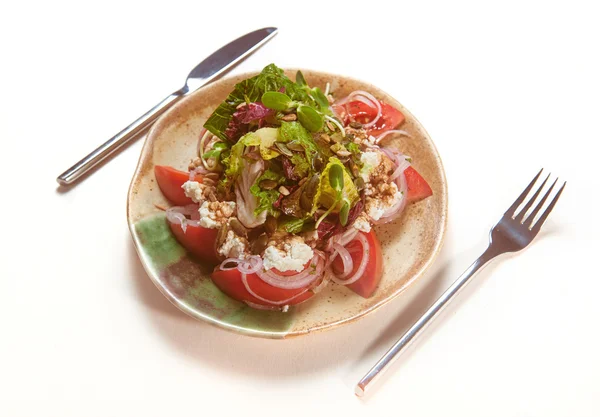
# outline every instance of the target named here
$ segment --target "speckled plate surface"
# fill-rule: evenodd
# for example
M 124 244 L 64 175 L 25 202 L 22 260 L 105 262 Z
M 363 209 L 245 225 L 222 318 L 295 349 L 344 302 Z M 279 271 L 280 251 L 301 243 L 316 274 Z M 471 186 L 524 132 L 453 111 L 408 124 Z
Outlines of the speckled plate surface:
M 382 244 L 384 263 L 384 275 L 378 289 L 370 299 L 364 299 L 343 286 L 332 284 L 303 304 L 291 308 L 287 313 L 255 310 L 221 293 L 214 285 L 209 276 L 212 269 L 193 260 L 171 235 L 164 213 L 154 205 L 168 206 L 155 181 L 153 171 L 154 165 L 168 165 L 184 170 L 195 155 L 198 138 L 205 120 L 233 88 L 234 84 L 255 74 L 245 74 L 221 80 L 201 89 L 183 100 L 163 115 L 155 124 L 147 136 L 128 194 L 127 217 L 130 230 L 141 261 L 150 278 L 161 292 L 177 307 L 191 316 L 229 330 L 252 336 L 271 338 L 285 338 L 333 328 L 364 316 L 398 296 L 430 266 L 440 249 L 446 228 L 447 208 L 447 190 L 442 163 L 433 142 L 418 121 L 399 103 L 384 92 L 367 83 L 346 77 L 308 70 L 302 70 L 309 85 L 324 88 L 329 81 L 337 97 L 342 97 L 357 89 L 366 90 L 401 110 L 407 116 L 402 128 L 412 135 L 395 139 L 391 143 L 413 158 L 413 165 L 428 182 L 433 190 L 433 196 L 415 204 L 409 205 L 400 220 L 374 229 Z M 287 75 L 293 79 L 296 70 L 287 70 Z

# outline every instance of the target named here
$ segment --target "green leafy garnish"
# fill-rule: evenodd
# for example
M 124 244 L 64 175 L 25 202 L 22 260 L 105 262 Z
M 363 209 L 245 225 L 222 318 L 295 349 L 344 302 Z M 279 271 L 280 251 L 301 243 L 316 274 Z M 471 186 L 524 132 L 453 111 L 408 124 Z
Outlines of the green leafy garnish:
M 294 166 L 294 173 L 296 177 L 301 178 L 306 177 L 309 173 L 311 169 L 311 165 L 306 159 L 305 155 L 296 153 L 289 159 Z
M 305 105 L 300 105 L 297 110 L 297 115 L 298 119 L 303 126 L 308 130 L 312 132 L 316 132 L 320 131 L 323 127 L 324 121 L 324 116 L 312 107 Z
M 351 205 L 359 199 L 358 193 L 350 175 L 339 159 L 335 157 L 330 157 L 327 165 L 323 171 L 319 183 L 319 187 L 313 199 L 313 206 L 311 214 L 315 212 L 320 205 L 328 209 L 333 206 L 333 212 L 338 212 L 341 208 L 340 201 L 348 201 Z M 343 176 L 343 185 L 341 193 L 332 187 L 330 182 L 329 173 L 333 166 L 339 166 L 335 170 L 342 168 Z
M 347 150 L 356 156 L 358 156 L 362 153 L 361 152 L 359 145 L 353 142 L 350 142 L 345 145 L 345 146 Z
M 307 83 L 301 71 L 297 71 L 296 76 L 296 84 L 300 86 L 307 86 Z
M 288 96 L 280 92 L 274 91 L 269 91 L 262 94 L 261 101 L 265 107 L 276 110 L 281 111 L 287 110 L 292 107 L 296 103 Z
M 343 167 L 337 164 L 333 164 L 329 170 L 329 183 L 332 189 L 336 191 L 340 195 L 343 188 L 344 180 L 344 171 Z
M 317 146 L 313 139 L 312 135 L 305 129 L 303 125 L 297 122 L 282 122 L 281 126 L 279 129 L 279 140 L 282 142 L 289 142 L 293 141 L 299 144 L 304 148 L 307 162 L 312 160 L 318 152 Z
M 213 158 L 219 159 L 219 157 L 223 151 L 229 148 L 229 146 L 224 142 L 219 142 L 215 143 L 210 151 L 206 152 L 202 155 L 202 158 L 206 159 Z
M 250 193 L 257 197 L 258 205 L 254 212 L 257 216 L 265 210 L 269 214 L 275 217 L 280 216 L 280 212 L 272 206 L 278 199 L 280 194 L 278 190 L 274 189 L 268 190 L 264 190 L 260 188 L 260 182 L 264 180 L 272 180 L 278 182 L 278 184 L 282 184 L 285 180 L 283 176 L 269 169 L 267 169 L 262 175 L 258 177 L 254 184 L 250 188 Z
M 350 204 L 348 201 L 344 201 L 344 202 L 340 210 L 339 216 L 340 222 L 342 226 L 346 226 L 346 225 L 348 221 L 348 217 L 350 208 Z
M 293 234 L 301 232 L 303 229 L 306 219 L 301 218 L 299 219 L 291 217 L 289 219 L 282 223 L 283 228 L 289 233 L 293 233 Z
M 235 85 L 234 89 L 212 114 L 203 126 L 212 133 L 223 140 L 230 140 L 225 133 L 238 106 L 243 103 L 258 102 L 266 91 L 278 91 L 283 88 L 285 92 L 293 101 L 306 102 L 310 99 L 308 93 L 299 86 L 286 77 L 282 70 L 273 64 L 270 64 L 262 70 L 262 72 L 256 76 L 245 80 Z
M 277 140 L 279 135 L 278 128 L 265 127 L 249 133 L 243 136 L 238 142 L 243 142 L 247 146 L 259 146 L 261 157 L 266 160 L 268 160 L 279 156 L 279 153 L 269 148 L 271 148 Z

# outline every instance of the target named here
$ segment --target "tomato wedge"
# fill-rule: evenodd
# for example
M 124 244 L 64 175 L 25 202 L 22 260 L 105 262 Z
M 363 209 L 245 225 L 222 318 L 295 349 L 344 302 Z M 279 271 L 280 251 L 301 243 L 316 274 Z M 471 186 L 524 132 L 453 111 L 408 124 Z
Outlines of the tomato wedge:
M 368 298 L 373 295 L 380 281 L 383 274 L 383 259 L 380 244 L 373 230 L 368 233 L 358 232 L 363 233 L 367 240 L 369 247 L 366 256 L 368 256 L 366 268 L 362 276 L 358 280 L 351 284 L 347 285 L 348 288 L 364 298 Z M 348 277 L 352 277 L 358 268 L 364 255 L 362 245 L 358 240 L 354 240 L 345 247 L 349 250 L 353 263 L 353 269 Z M 334 272 L 339 275 L 343 269 L 343 264 L 340 257 L 336 257 L 332 264 Z
M 182 185 L 189 180 L 189 173 L 177 170 L 169 166 L 155 166 L 154 170 L 156 179 L 160 189 L 166 198 L 175 205 L 182 206 L 193 203 L 193 201 L 185 195 Z M 197 178 L 200 183 L 202 178 Z
M 211 275 L 212 280 L 219 289 L 232 298 L 242 302 L 247 301 L 259 305 L 276 307 L 281 305 L 266 302 L 250 294 L 246 288 L 242 280 L 242 274 L 238 269 L 234 269 L 225 271 L 216 268 Z M 283 289 L 271 286 L 262 280 L 255 274 L 250 274 L 246 276 L 248 285 L 253 292 L 260 297 L 277 303 L 293 298 L 284 304 L 288 305 L 296 305 L 312 297 L 314 293 L 305 287 L 297 289 Z
M 414 202 L 419 201 L 432 195 L 432 189 L 423 177 L 411 166 L 404 171 L 404 173 L 407 183 L 408 190 L 407 194 L 408 202 Z
M 336 105 L 332 106 L 334 110 L 343 119 L 344 123 L 350 123 L 350 118 L 363 124 L 370 123 L 376 116 L 378 110 L 361 101 L 352 101 L 343 106 Z M 379 101 L 382 108 L 382 115 L 375 124 L 375 125 L 367 129 L 367 133 L 374 136 L 378 136 L 387 131 L 394 129 L 404 122 L 405 116 L 398 110 L 383 101 Z
M 218 229 L 211 229 L 198 226 L 192 226 L 188 224 L 184 233 L 181 224 L 169 223 L 170 228 L 177 240 L 186 250 L 199 259 L 205 262 L 213 264 L 219 264 L 215 248 L 215 245 L 218 232 Z

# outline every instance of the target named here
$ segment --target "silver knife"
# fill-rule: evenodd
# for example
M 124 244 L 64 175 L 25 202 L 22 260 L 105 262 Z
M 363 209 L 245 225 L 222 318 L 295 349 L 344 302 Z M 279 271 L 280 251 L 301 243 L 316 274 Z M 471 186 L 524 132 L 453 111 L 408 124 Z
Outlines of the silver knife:
M 61 185 L 70 185 L 95 166 L 126 144 L 136 138 L 156 120 L 160 115 L 186 95 L 191 93 L 210 82 L 226 71 L 240 62 L 276 35 L 278 29 L 273 27 L 267 27 L 247 34 L 229 43 L 218 50 L 201 62 L 189 73 L 184 86 L 167 97 L 131 124 L 74 165 L 57 178 L 57 182 Z

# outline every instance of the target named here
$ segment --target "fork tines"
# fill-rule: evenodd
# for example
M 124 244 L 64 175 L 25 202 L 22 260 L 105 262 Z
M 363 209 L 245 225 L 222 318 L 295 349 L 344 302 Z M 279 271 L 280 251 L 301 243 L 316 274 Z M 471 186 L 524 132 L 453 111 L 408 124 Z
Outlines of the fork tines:
M 558 181 L 557 177 L 538 203 L 530 213 L 528 213 L 531 208 L 536 201 L 547 182 L 550 177 L 549 173 L 542 183 L 528 200 L 521 210 L 517 211 L 531 191 L 542 173 L 542 168 L 505 214 L 507 216 L 518 221 L 526 226 L 533 232 L 537 234 L 550 213 L 553 209 L 566 185 L 566 180 L 562 185 L 554 197 L 542 213 L 536 222 L 536 217 L 544 205 Z

